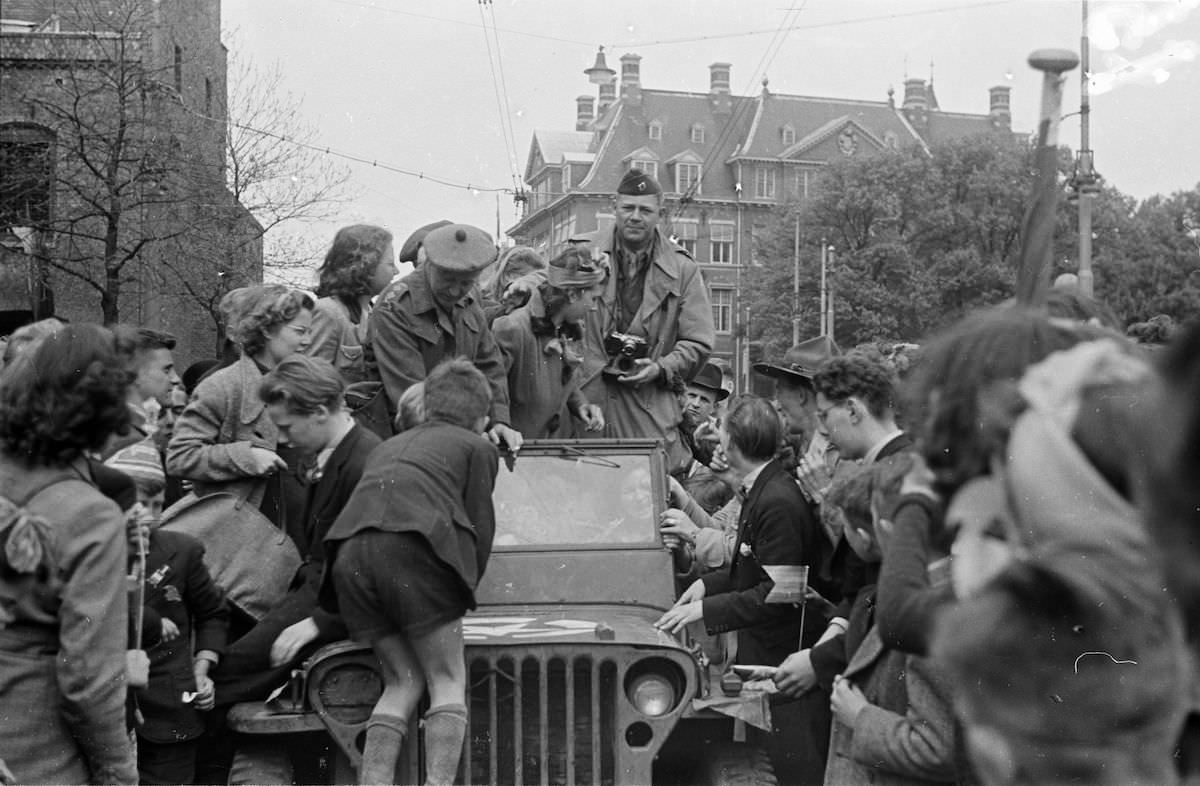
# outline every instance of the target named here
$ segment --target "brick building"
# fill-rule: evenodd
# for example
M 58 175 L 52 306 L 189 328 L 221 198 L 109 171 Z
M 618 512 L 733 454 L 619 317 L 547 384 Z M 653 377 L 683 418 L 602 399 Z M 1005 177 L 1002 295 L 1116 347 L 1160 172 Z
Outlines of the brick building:
M 262 278 L 261 227 L 225 187 L 226 143 L 226 51 L 220 40 L 220 0 L 5 0 L 0 22 L 0 302 L 0 334 L 31 318 L 53 315 L 74 321 L 125 321 L 170 331 L 180 338 L 179 363 L 213 355 L 218 339 L 212 311 L 224 290 Z M 120 290 L 115 302 L 103 292 Z
M 656 176 L 665 191 L 669 233 L 701 264 L 709 291 L 718 338 L 713 357 L 727 360 L 741 386 L 746 384 L 745 358 L 736 329 L 744 318 L 737 294 L 743 269 L 754 262 L 754 237 L 779 205 L 812 197 L 821 168 L 837 158 L 917 145 L 926 150 L 940 141 L 985 133 L 1011 133 L 1008 86 L 991 88 L 987 114 L 950 113 L 940 109 L 932 84 L 917 78 L 905 79 L 903 101 L 897 106 L 891 88 L 884 102 L 777 94 L 770 92 L 766 79 L 758 96 L 737 96 L 730 93 L 730 63 L 713 63 L 709 68 L 710 88 L 707 94 L 643 88 L 638 54 L 621 56 L 619 78 L 606 66 L 602 50 L 594 66 L 585 71 L 598 85 L 598 96 L 584 95 L 577 97 L 575 131 L 534 131 L 524 177 L 529 189 L 523 218 L 507 232 L 516 242 L 540 248 L 552 255 L 561 249 L 569 237 L 611 227 L 613 195 L 623 173 L 634 166 Z

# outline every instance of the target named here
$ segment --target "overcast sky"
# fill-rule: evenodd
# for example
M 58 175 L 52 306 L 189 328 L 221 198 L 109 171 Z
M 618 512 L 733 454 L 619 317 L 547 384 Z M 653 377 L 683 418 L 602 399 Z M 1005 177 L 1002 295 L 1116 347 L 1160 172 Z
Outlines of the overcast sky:
M 459 184 L 508 189 L 522 175 L 533 129 L 573 130 L 576 96 L 596 93 L 582 72 L 604 44 L 610 67 L 619 70 L 620 54 L 640 53 L 643 87 L 706 92 L 710 62 L 731 62 L 734 93 L 757 94 L 765 71 L 772 92 L 884 101 L 889 85 L 901 101 L 905 74 L 927 78 L 932 70 L 939 102 L 944 111 L 987 113 L 989 86 L 1011 84 L 1014 129 L 1034 129 L 1041 79 L 1025 62 L 1031 50 L 1046 47 L 1080 48 L 1081 5 L 1078 0 L 807 0 L 569 0 L 499 0 L 484 6 L 473 0 L 223 0 L 224 23 L 230 48 L 244 51 L 259 65 L 279 64 L 287 89 L 300 99 L 323 144 L 340 151 Z M 1091 2 L 1091 16 L 1106 23 L 1093 29 L 1092 72 L 1116 87 L 1092 99 L 1092 145 L 1098 170 L 1115 186 L 1138 198 L 1192 188 L 1200 181 L 1200 0 L 1134 3 Z M 401 240 L 417 226 L 442 218 L 476 224 L 490 231 L 509 228 L 516 220 L 511 194 L 457 188 L 350 162 L 352 198 L 339 222 L 305 230 L 322 239 L 344 223 L 369 222 L 388 227 Z M 1078 111 L 1080 91 L 1078 70 L 1068 84 L 1064 112 Z M 1063 121 L 1062 140 L 1077 149 L 1080 129 L 1077 116 Z

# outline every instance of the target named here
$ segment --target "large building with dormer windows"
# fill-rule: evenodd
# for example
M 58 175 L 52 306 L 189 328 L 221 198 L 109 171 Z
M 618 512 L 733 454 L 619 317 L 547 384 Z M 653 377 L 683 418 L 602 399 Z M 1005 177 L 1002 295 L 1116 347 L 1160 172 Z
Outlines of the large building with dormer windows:
M 742 270 L 753 261 L 753 237 L 779 204 L 811 197 L 821 168 L 837 158 L 917 145 L 927 150 L 939 141 L 986 133 L 1011 133 L 1008 86 L 990 88 L 987 114 L 946 113 L 939 106 L 931 84 L 920 78 L 905 79 L 903 100 L 898 106 L 890 89 L 884 102 L 770 93 L 766 80 L 757 96 L 734 96 L 730 90 L 730 63 L 712 63 L 707 94 L 643 88 L 640 55 L 622 55 L 620 77 L 606 67 L 602 50 L 587 73 L 598 86 L 598 97 L 584 95 L 577 97 L 575 131 L 534 131 L 524 176 L 528 189 L 523 218 L 507 232 L 515 242 L 535 246 L 551 256 L 563 248 L 569 238 L 611 226 L 613 195 L 624 172 L 635 166 L 656 176 L 666 193 L 670 234 L 702 265 L 711 300 L 717 335 L 714 357 L 726 360 L 744 387 L 747 361 L 736 335 L 742 317 L 738 295 Z

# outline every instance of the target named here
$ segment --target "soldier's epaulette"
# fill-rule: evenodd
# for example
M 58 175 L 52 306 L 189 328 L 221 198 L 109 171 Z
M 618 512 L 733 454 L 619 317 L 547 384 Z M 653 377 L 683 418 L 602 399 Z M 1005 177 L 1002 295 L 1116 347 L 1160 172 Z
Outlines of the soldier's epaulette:
M 385 306 L 390 306 L 398 302 L 401 297 L 409 291 L 409 285 L 403 278 L 390 286 L 384 293 L 376 307 Z
M 695 259 L 691 252 L 690 252 L 685 248 L 677 244 L 673 244 L 674 246 L 674 250 L 679 254 L 685 256 L 689 261 L 695 262 Z

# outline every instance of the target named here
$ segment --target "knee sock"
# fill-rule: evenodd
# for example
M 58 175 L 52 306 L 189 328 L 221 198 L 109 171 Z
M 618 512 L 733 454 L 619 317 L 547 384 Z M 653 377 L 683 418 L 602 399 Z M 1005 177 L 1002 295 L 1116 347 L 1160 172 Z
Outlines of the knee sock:
M 446 704 L 431 708 L 424 715 L 426 770 L 426 786 L 450 786 L 455 781 L 462 753 L 467 727 L 467 708 L 461 704 Z
M 359 784 L 394 784 L 396 765 L 404 738 L 408 730 L 408 723 L 406 719 L 393 715 L 382 713 L 373 713 L 368 720 L 358 780 Z

